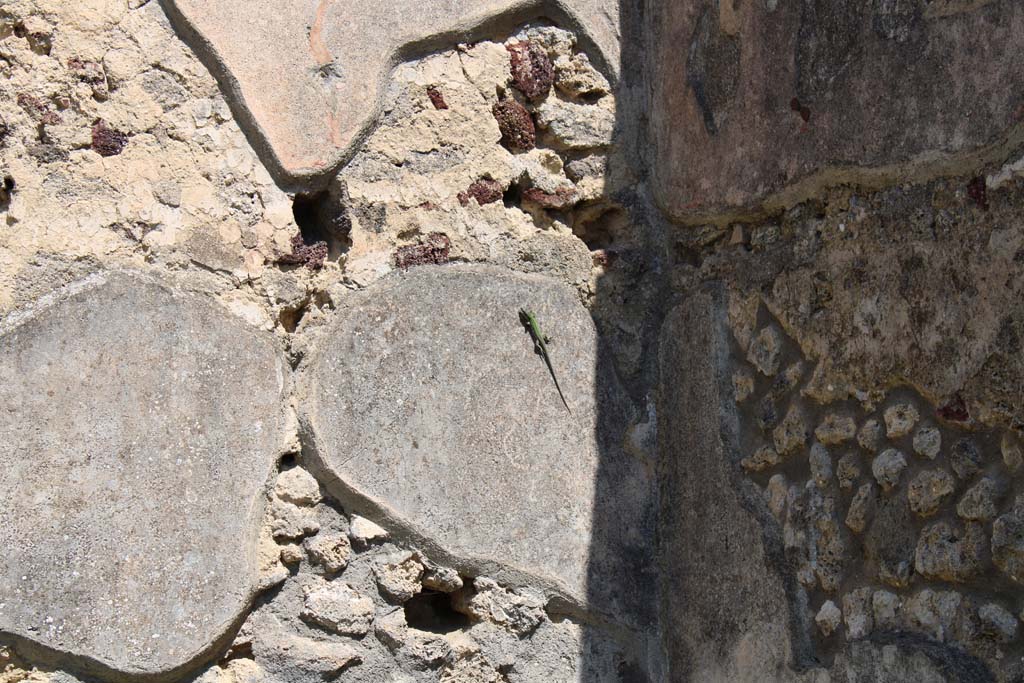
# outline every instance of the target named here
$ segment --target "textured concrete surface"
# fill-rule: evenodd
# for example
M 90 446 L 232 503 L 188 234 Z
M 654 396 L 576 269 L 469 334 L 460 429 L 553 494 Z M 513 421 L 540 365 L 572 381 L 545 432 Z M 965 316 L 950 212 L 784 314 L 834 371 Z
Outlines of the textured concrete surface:
M 734 401 L 724 288 L 708 284 L 670 312 L 661 330 L 659 407 L 660 495 L 659 581 L 662 600 L 662 647 L 667 681 L 799 681 L 807 683 L 828 680 L 871 681 L 995 681 L 983 662 L 962 650 L 893 624 L 865 639 L 866 633 L 828 640 L 824 648 L 811 637 L 809 619 L 814 616 L 805 591 L 797 581 L 792 561 L 783 555 L 783 543 L 800 535 L 771 518 L 772 484 L 764 491 L 739 475 L 737 448 L 743 426 L 738 421 Z M 842 615 L 848 626 L 859 618 L 872 623 L 871 588 L 866 588 L 867 605 L 842 600 Z
M 245 326 L 219 306 L 166 288 L 142 276 L 111 271 L 74 284 L 64 298 L 46 301 L 0 330 L 0 532 L 0 630 L 57 651 L 128 673 L 151 674 L 172 671 L 208 649 L 240 615 L 255 591 L 255 546 L 267 482 L 283 444 L 285 369 L 273 340 Z
M 653 165 L 657 200 L 669 213 L 681 218 L 742 211 L 813 176 L 831 182 L 870 177 L 856 169 L 872 169 L 877 182 L 909 175 L 897 167 L 911 162 L 940 170 L 944 162 L 991 145 L 1003 149 L 1006 135 L 1024 119 L 1024 72 L 1018 65 L 1024 43 L 1024 6 L 1014 0 L 939 3 L 847 0 L 791 3 L 700 0 L 659 4 L 652 22 L 654 48 L 651 60 Z
M 642 567 L 650 532 L 645 514 L 650 491 L 641 464 L 606 442 L 608 428 L 620 427 L 623 410 L 613 377 L 597 370 L 598 339 L 592 320 L 570 289 L 544 277 L 514 275 L 488 266 L 423 267 L 386 280 L 346 301 L 320 339 L 300 382 L 303 427 L 319 468 L 356 512 L 368 508 L 375 518 L 386 518 L 461 569 L 514 578 L 530 575 L 576 602 L 625 600 L 639 579 L 623 566 Z M 562 405 L 548 371 L 517 319 L 520 306 L 533 310 L 545 332 L 553 336 L 552 361 L 572 413 Z M 598 530 L 592 527 L 595 504 L 616 511 L 614 538 L 602 539 L 588 569 L 588 551 Z M 595 491 L 614 492 L 614 497 L 595 499 Z M 597 480 L 600 476 L 614 477 L 614 484 Z
M 576 28 L 598 49 L 601 60 L 614 69 L 618 58 L 618 6 L 613 0 L 447 0 L 443 2 L 400 0 L 384 6 L 369 0 L 342 3 L 329 0 L 300 0 L 283 5 L 275 0 L 240 1 L 168 0 L 181 28 L 244 109 L 244 116 L 259 134 L 280 170 L 290 176 L 314 176 L 336 168 L 378 116 L 381 92 L 386 85 L 392 68 L 400 61 L 439 45 L 487 36 L 489 29 L 545 14 Z

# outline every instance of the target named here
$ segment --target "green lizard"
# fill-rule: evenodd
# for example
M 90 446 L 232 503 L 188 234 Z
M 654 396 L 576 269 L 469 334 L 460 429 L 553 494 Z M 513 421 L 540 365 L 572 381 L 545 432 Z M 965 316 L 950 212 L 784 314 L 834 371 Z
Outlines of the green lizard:
M 568 412 L 572 412 L 559 385 L 550 357 L 547 346 L 550 340 L 547 336 L 542 333 L 538 321 L 533 313 L 525 309 L 521 308 L 519 312 L 520 321 L 533 340 L 536 353 L 542 357 L 551 375 L 559 395 Z

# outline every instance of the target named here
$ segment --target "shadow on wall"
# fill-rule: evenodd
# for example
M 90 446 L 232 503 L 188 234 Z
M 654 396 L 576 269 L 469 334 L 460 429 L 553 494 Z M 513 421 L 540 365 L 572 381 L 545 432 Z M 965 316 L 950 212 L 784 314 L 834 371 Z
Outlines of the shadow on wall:
M 684 0 L 674 3 L 648 3 L 647 29 L 639 29 L 628 2 L 623 7 L 624 73 L 652 92 L 650 146 L 645 144 L 643 108 L 624 96 L 618 122 L 637 149 L 634 155 L 649 163 L 659 204 L 682 222 L 754 220 L 841 182 L 878 186 L 941 175 L 972 173 L 1020 145 L 1019 96 L 984 84 L 1022 77 L 1015 57 L 1022 19 L 1020 5 L 1008 2 L 942 3 L 948 14 L 940 18 L 921 9 L 925 3 L 861 2 L 748 3 Z M 657 387 L 657 581 L 651 596 L 661 636 L 660 650 L 648 656 L 650 678 L 669 681 L 812 680 L 829 673 L 839 680 L 936 680 L 994 681 L 985 664 L 952 641 L 961 635 L 951 632 L 928 638 L 895 621 L 875 632 L 856 626 L 855 614 L 872 623 L 873 597 L 886 593 L 907 604 L 927 590 L 914 569 L 916 529 L 906 542 L 911 575 L 897 586 L 874 574 L 854 577 L 849 570 L 831 587 L 815 571 L 801 578 L 817 592 L 800 584 L 788 532 L 799 526 L 772 515 L 761 489 L 741 473 L 740 459 L 752 452 L 739 438 L 749 426 L 738 415 L 732 377 L 738 354 L 727 323 L 728 295 L 724 284 L 709 284 L 697 291 L 672 292 L 668 273 L 646 275 L 660 282 L 660 304 L 646 308 L 650 319 L 644 356 L 649 388 Z M 592 556 L 610 551 L 616 530 L 615 484 L 597 496 Z M 841 519 L 831 529 L 809 528 L 803 541 L 818 567 L 829 562 L 815 536 L 847 534 Z M 814 621 L 827 591 L 843 609 L 829 638 Z M 649 266 L 657 264 L 658 211 L 648 211 Z M 599 486 L 615 479 L 614 450 L 608 450 Z M 783 507 L 802 496 L 807 477 L 781 494 Z M 591 585 L 596 592 L 605 576 L 599 561 L 592 560 Z M 799 428 L 801 448 L 812 446 L 815 423 Z M 647 57 L 638 47 L 637 35 L 656 44 Z M 942 159 L 945 166 L 920 162 L 922 151 Z M 616 291 L 602 286 L 595 311 Z M 603 355 L 613 363 L 617 349 L 605 339 Z M 956 132 L 960 120 L 972 121 L 969 137 Z M 866 593 L 844 592 L 862 579 Z M 891 535 L 906 532 L 912 524 L 899 522 Z M 901 590 L 901 599 L 883 589 L 887 586 Z M 878 478 L 867 470 L 862 483 Z M 976 584 L 960 590 L 983 592 Z
M 599 454 L 587 571 L 587 599 L 600 617 L 623 628 L 627 656 L 614 661 L 606 656 L 608 631 L 598 628 L 585 628 L 579 681 L 643 683 L 663 680 L 658 630 L 657 543 L 657 474 L 655 465 L 653 391 L 657 374 L 655 341 L 663 307 L 664 275 L 658 224 L 649 220 L 650 206 L 645 190 L 646 156 L 644 146 L 646 119 L 644 52 L 645 0 L 619 1 L 621 58 L 619 83 L 616 88 L 616 143 L 605 174 L 618 220 L 610 221 L 602 235 L 580 234 L 605 270 L 597 282 L 591 310 L 599 334 L 595 384 Z

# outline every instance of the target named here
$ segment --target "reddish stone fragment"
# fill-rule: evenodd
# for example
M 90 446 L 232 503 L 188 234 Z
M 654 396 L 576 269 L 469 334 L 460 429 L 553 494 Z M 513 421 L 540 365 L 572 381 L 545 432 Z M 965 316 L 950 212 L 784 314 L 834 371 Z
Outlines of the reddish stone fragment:
M 524 202 L 531 203 L 545 209 L 558 210 L 564 210 L 572 207 L 577 201 L 575 190 L 570 187 L 561 187 L 554 193 L 545 192 L 539 188 L 534 187 L 526 190 L 523 194 Z
M 948 403 L 936 410 L 939 417 L 944 420 L 954 422 L 968 422 L 970 418 L 969 412 L 966 404 L 963 398 L 957 393 Z
M 16 99 L 19 106 L 30 116 L 41 123 L 48 125 L 54 125 L 60 123 L 62 119 L 59 114 L 51 109 L 49 104 L 27 93 L 19 93 Z
M 328 255 L 328 249 L 326 241 L 318 241 L 312 244 L 307 244 L 301 233 L 297 232 L 293 237 L 291 241 L 292 252 L 281 256 L 277 259 L 278 263 L 287 264 L 301 264 L 313 271 L 321 268 Z
M 511 70 L 514 86 L 518 89 L 531 101 L 536 101 L 541 99 L 549 93 L 554 81 L 554 70 L 553 65 L 546 51 L 540 46 L 529 41 L 508 45 L 507 49 L 510 54 Z
M 122 152 L 128 141 L 128 135 L 115 129 L 111 128 L 101 119 L 97 119 L 92 126 L 92 149 L 102 156 L 107 157 L 116 155 Z
M 493 107 L 492 112 L 497 122 L 502 135 L 502 144 L 512 151 L 527 151 L 534 148 L 536 143 L 536 131 L 534 122 L 530 114 L 522 104 L 510 98 L 497 102 Z
M 427 94 L 436 110 L 446 110 L 449 108 L 440 90 L 434 86 L 429 86 L 427 89 Z
M 73 57 L 67 60 L 67 67 L 81 80 L 91 84 L 96 84 L 105 82 L 105 78 L 103 68 L 98 62 L 83 60 L 79 58 Z
M 984 211 L 988 209 L 987 193 L 986 180 L 984 176 L 979 176 L 972 179 L 968 185 L 967 190 L 969 198 L 980 208 Z
M 475 199 L 479 205 L 489 204 L 502 199 L 504 192 L 503 186 L 497 181 L 490 179 L 480 179 L 469 186 L 466 191 L 460 192 L 457 196 L 460 203 L 464 206 L 468 206 L 471 199 Z
M 424 242 L 416 245 L 410 245 L 399 248 L 395 253 L 395 263 L 398 268 L 406 269 L 416 266 L 430 264 L 443 264 L 448 262 L 450 250 L 450 240 L 444 233 L 434 232 L 429 234 Z

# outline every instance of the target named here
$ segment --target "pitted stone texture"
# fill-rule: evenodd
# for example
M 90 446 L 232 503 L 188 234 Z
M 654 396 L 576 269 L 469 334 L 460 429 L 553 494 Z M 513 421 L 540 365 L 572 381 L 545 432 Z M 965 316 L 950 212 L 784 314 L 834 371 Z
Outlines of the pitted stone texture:
M 302 375 L 302 424 L 324 479 L 341 492 L 345 506 L 411 530 L 438 559 L 458 568 L 481 567 L 497 579 L 533 576 L 572 600 L 598 600 L 596 581 L 587 582 L 589 555 L 591 576 L 606 577 L 610 600 L 632 600 L 631 583 L 640 580 L 626 568 L 643 562 L 651 521 L 645 518 L 649 482 L 639 462 L 622 452 L 625 408 L 611 375 L 598 370 L 598 339 L 594 324 L 572 290 L 550 279 L 476 266 L 424 266 L 392 277 L 343 301 Z M 572 413 L 563 406 L 551 377 L 517 317 L 520 306 L 533 310 L 543 330 L 554 338 L 550 357 Z M 597 524 L 594 514 L 613 514 L 615 520 Z M 599 435 L 615 431 L 600 445 Z M 595 513 L 595 503 L 610 511 Z
M 893 177 L 897 166 L 907 164 L 940 170 L 945 160 L 1003 142 L 1006 133 L 1019 126 L 1024 71 L 1019 66 L 1019 55 L 1024 46 L 1024 5 L 1014 0 L 972 3 L 945 16 L 925 2 L 867 2 L 856 0 L 727 3 L 698 0 L 654 4 L 652 136 L 657 200 L 673 215 L 695 217 L 755 208 L 764 200 L 818 175 L 822 181 Z
M 115 670 L 136 674 L 159 674 L 185 664 L 209 647 L 239 614 L 257 588 L 256 544 L 268 480 L 283 444 L 285 367 L 272 339 L 253 330 L 213 303 L 168 289 L 138 274 L 110 272 L 71 285 L 62 298 L 39 303 L 36 311 L 0 333 L 0 521 L 0 631 L 18 635 L 62 653 L 89 658 Z
M 296 0 L 285 5 L 273 0 L 169 0 L 172 13 L 202 52 L 208 53 L 233 95 L 240 101 L 281 170 L 291 176 L 314 176 L 336 168 L 373 123 L 391 70 L 400 60 L 437 45 L 452 46 L 472 33 L 492 32 L 496 24 L 549 15 L 586 34 L 610 69 L 617 72 L 619 15 L 616 0 L 396 0 L 385 5 L 375 1 L 335 2 L 328 0 Z

